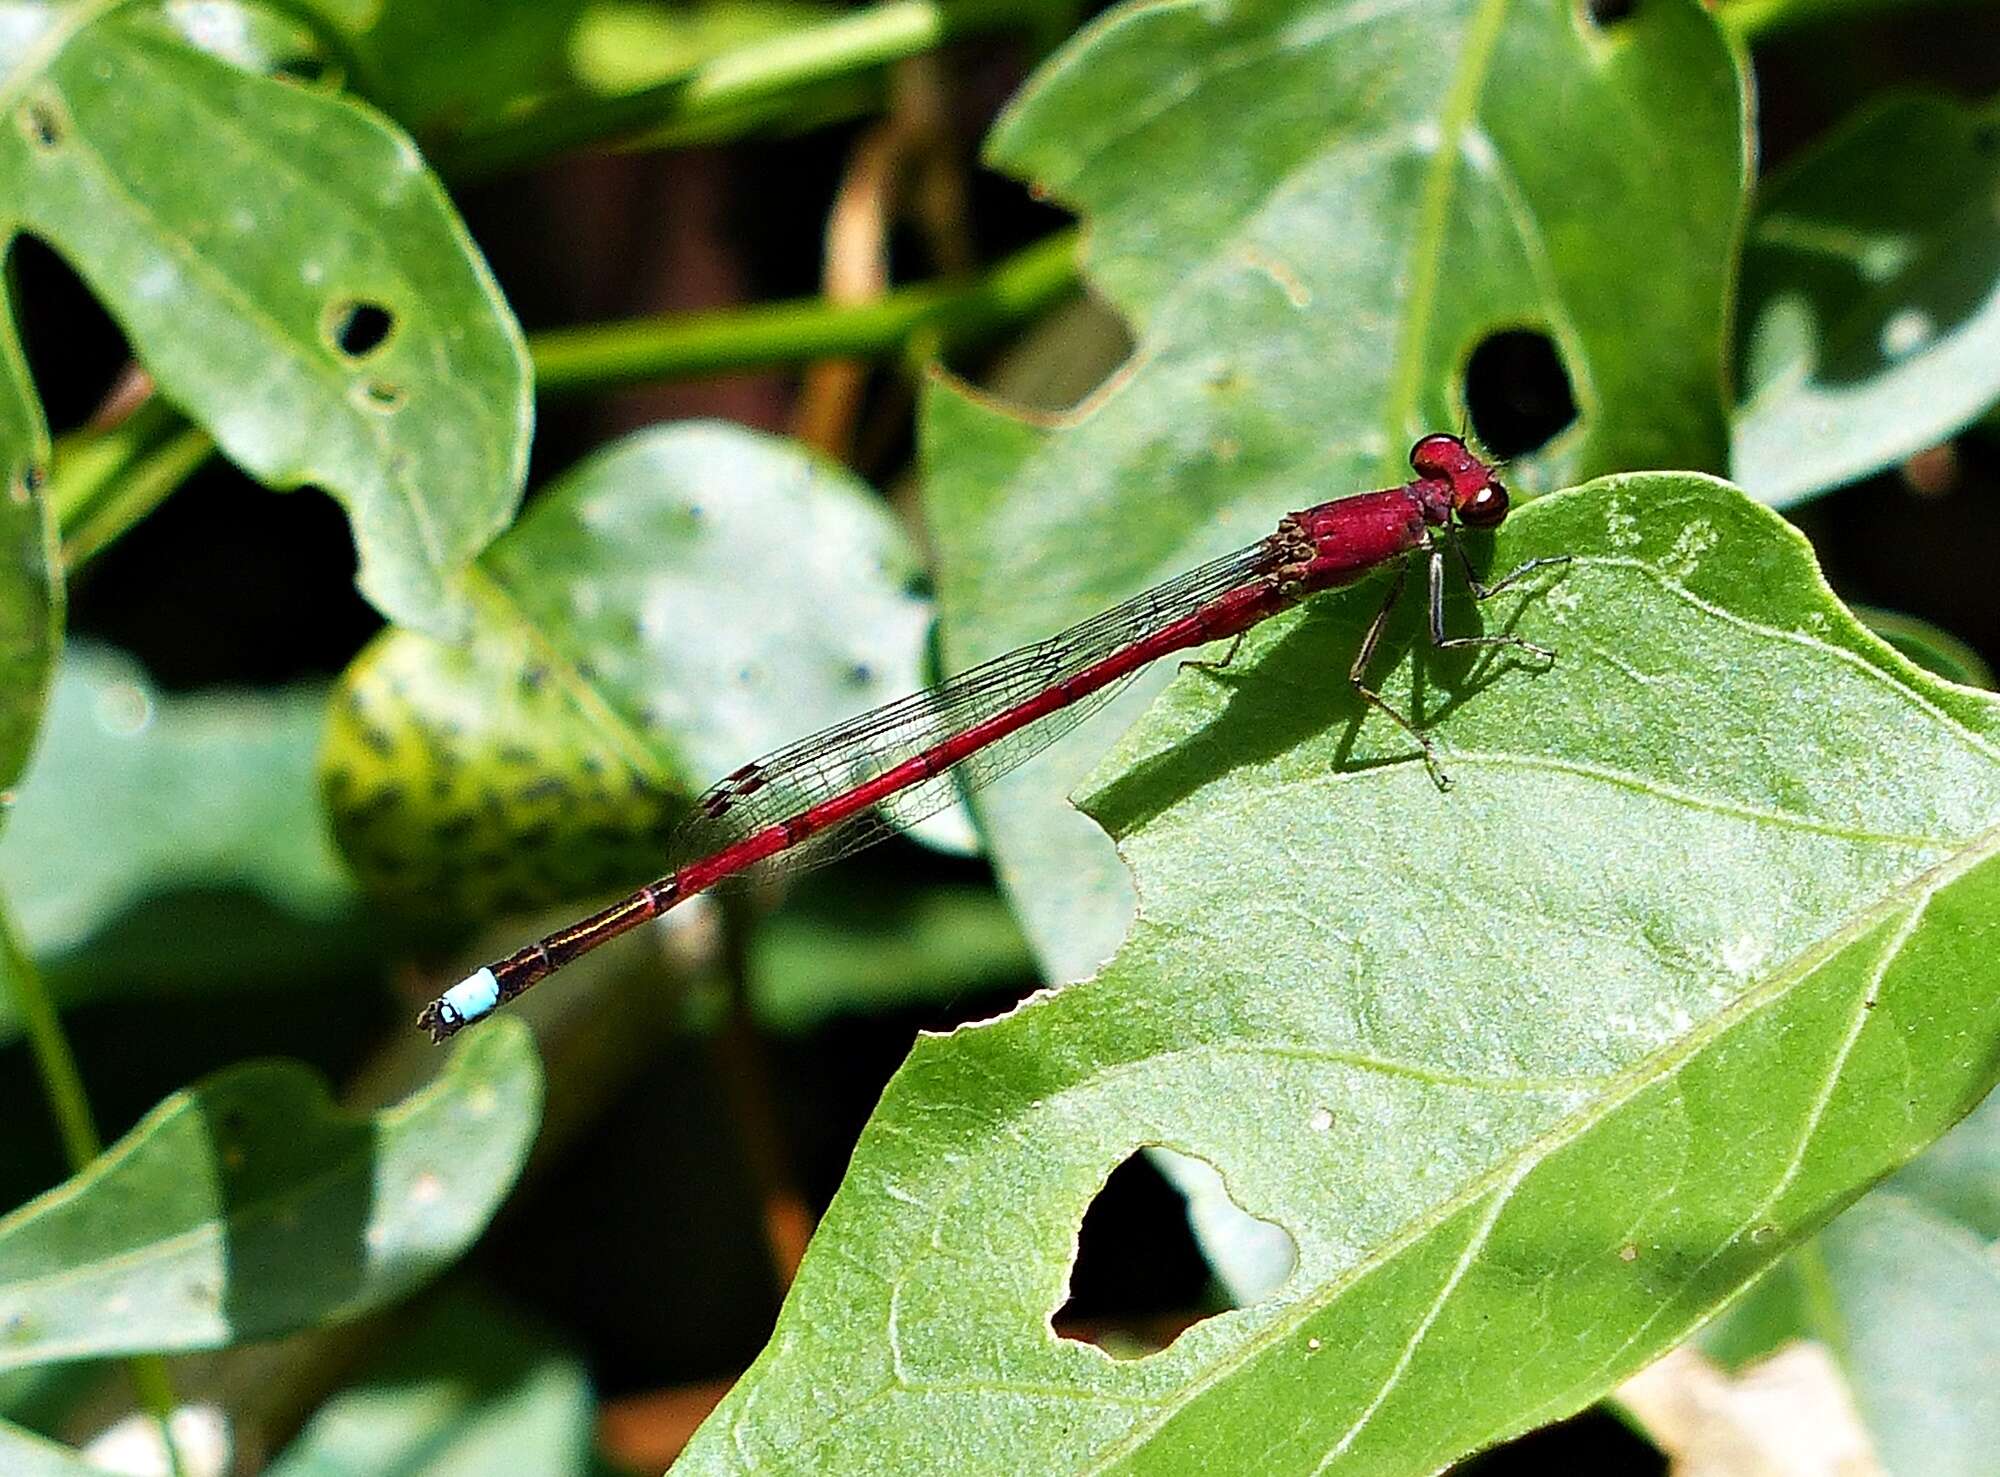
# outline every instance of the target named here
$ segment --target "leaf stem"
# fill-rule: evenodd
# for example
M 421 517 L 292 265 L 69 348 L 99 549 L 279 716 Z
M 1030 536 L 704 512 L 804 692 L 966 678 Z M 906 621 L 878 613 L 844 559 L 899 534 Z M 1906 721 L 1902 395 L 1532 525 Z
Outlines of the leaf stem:
M 58 497 L 58 513 L 75 510 L 63 534 L 61 552 L 65 569 L 73 572 L 135 525 L 175 491 L 215 450 L 214 440 L 200 427 L 185 426 L 136 459 L 121 460 L 112 470 L 119 475 L 114 489 L 100 497 L 78 500 L 71 496 Z
M 877 357 L 906 350 L 914 338 L 962 344 L 1037 313 L 1074 288 L 1077 278 L 1075 233 L 1061 232 L 1046 238 L 963 283 L 930 282 L 897 289 L 870 303 L 843 305 L 816 298 L 704 313 L 666 316 L 541 333 L 529 339 L 539 392 L 559 394 L 634 382 L 800 362 L 830 356 Z
M 1032 0 L 889 0 L 885 3 L 726 51 L 663 83 L 612 96 L 565 96 L 516 119 L 440 143 L 429 151 L 434 168 L 454 181 L 490 177 L 582 145 L 663 128 L 687 128 L 790 93 L 845 78 L 930 49 L 962 35 L 1014 25 L 1033 26 L 1041 8 Z

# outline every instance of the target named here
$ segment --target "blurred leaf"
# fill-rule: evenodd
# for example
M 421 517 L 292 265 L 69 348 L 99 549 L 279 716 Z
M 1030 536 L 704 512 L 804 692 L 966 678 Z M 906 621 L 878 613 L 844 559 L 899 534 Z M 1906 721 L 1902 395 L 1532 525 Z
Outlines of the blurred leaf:
M 1466 360 L 1495 331 L 1536 328 L 1553 339 L 1581 408 L 1579 422 L 1509 478 L 1540 486 L 1624 466 L 1721 467 L 1727 449 L 1720 367 L 1746 173 L 1742 77 L 1714 22 L 1689 3 L 1652 4 L 1600 29 L 1579 5 L 1371 5 L 1362 0 L 1262 0 L 1250 5 L 1127 5 L 1097 22 L 1039 72 L 993 132 L 991 158 L 1086 215 L 1087 273 L 1130 321 L 1137 345 L 1127 370 L 1069 419 L 1032 425 L 948 389 L 929 396 L 924 435 L 947 667 L 962 667 L 1063 627 L 1226 549 L 1265 536 L 1283 511 L 1407 477 L 1403 454 L 1418 433 L 1459 424 Z M 1050 978 L 1082 976 L 1115 947 L 1131 916 L 1131 886 L 1107 842 L 1061 800 L 1113 732 L 1138 713 L 1158 684 L 1131 694 L 1076 740 L 982 794 L 976 808 L 1003 879 Z
M 27 4 L 15 5 L 0 45 L 0 86 L 12 99 L 0 144 L 0 238 L 30 230 L 59 250 L 114 315 L 166 396 L 187 410 L 238 464 L 272 486 L 323 485 L 346 505 L 361 556 L 360 587 L 384 611 L 407 623 L 445 629 L 458 617 L 449 588 L 458 571 L 512 518 L 524 475 L 531 410 L 527 357 L 518 328 L 447 198 L 408 140 L 365 106 L 325 91 L 246 72 L 197 48 L 154 8 Z M 0 463 L 17 468 L 41 454 L 22 440 L 18 413 L 0 422 Z
M 348 83 L 414 131 L 449 129 L 493 114 L 562 80 L 562 48 L 584 5 L 581 0 L 341 0 L 293 0 L 296 9 L 313 13 L 339 38 L 336 55 L 355 70 Z
M 51 448 L 11 317 L 0 302 L 0 831 L 5 829 L 12 786 L 25 767 L 40 723 L 62 637 L 63 588 L 58 569 L 55 523 L 44 493 Z
M 134 902 L 152 894 L 200 886 L 246 888 L 303 919 L 331 919 L 350 913 L 356 897 L 326 834 L 313 778 L 314 757 L 324 720 L 324 691 L 310 689 L 163 698 L 133 660 L 103 647 L 71 646 L 53 695 L 46 731 L 0 843 L 0 891 L 9 897 L 25 942 L 43 956 L 81 946 Z
M 1253 632 L 1230 672 L 1183 676 L 1100 770 L 1087 805 L 1119 840 L 1145 905 L 1130 939 L 1099 973 L 983 1025 L 920 1040 L 866 1129 L 763 1353 L 691 1445 L 684 1471 L 859 1470 L 890 1462 L 945 1470 L 1432 1473 L 1463 1453 L 1576 1410 L 1675 1344 L 1781 1255 L 1978 1102 L 2000 1067 L 2000 702 L 1935 681 L 1869 636 L 1831 599 L 1800 536 L 1723 484 L 1683 473 L 1614 478 L 1529 506 L 1494 537 L 1490 567 L 1572 550 L 1574 565 L 1486 609 L 1483 622 L 1560 648 L 1542 673 L 1474 654 L 1402 656 L 1421 624 L 1414 600 L 1391 627 L 1382 678 L 1389 699 L 1429 721 L 1458 788 L 1439 796 L 1400 730 L 1370 714 L 1340 676 L 1380 596 L 1380 581 L 1323 596 Z M 1200 1322 L 1159 1355 L 1124 1363 L 1051 1335 L 1085 1209 L 1114 1165 L 1153 1143 L 1208 1161 L 1242 1207 L 1291 1233 L 1298 1269 L 1264 1302 Z M 1477 624 L 1462 595 L 1447 613 L 1456 630 Z
M 1736 414 L 1732 468 L 1743 485 L 1762 500 L 1783 506 L 1876 472 L 1951 436 L 2000 399 L 2000 115 L 1939 97 L 1905 97 L 1876 104 L 1849 122 L 1770 184 L 1746 242 L 1743 296 L 1743 402 Z
M 811 890 L 762 923 L 751 938 L 746 966 L 753 1007 L 761 1024 L 778 1032 L 802 1032 L 842 1013 L 953 1003 L 978 992 L 1033 979 L 1034 963 L 1011 912 L 994 892 L 983 887 L 941 886 L 887 890 L 835 884 Z
M 0 1470 L 12 1477 L 108 1477 L 105 1469 L 89 1463 L 77 1452 L 0 1420 Z
M 455 1259 L 484 1227 L 520 1171 L 537 1129 L 541 1095 L 540 1068 L 526 1028 L 511 1019 L 468 1037 L 437 1080 L 395 1107 L 364 1120 L 334 1110 L 318 1077 L 294 1063 L 269 1062 L 233 1067 L 167 1099 L 84 1172 L 0 1220 L 0 1367 L 115 1353 L 215 1348 L 351 1317 L 396 1299 Z
M 2000 1295 L 2000 1096 L 1993 1097 L 1913 1164 L 1885 1182 L 1774 1271 L 1703 1337 L 1710 1351 L 1738 1365 L 1763 1357 L 1792 1339 L 1822 1341 L 1844 1374 L 1886 1472 L 1901 1477 L 1986 1477 L 2000 1439 Z
M 1940 627 L 1906 613 L 1867 607 L 1855 607 L 1854 612 L 1872 631 L 1918 665 L 1935 674 L 1962 685 L 1991 689 L 1995 686 L 1994 673 L 1975 649 Z
M 392 1357 L 323 1404 L 291 1447 L 266 1469 L 266 1477 L 372 1477 L 387 1472 L 412 1477 L 480 1477 L 507 1472 L 547 1477 L 589 1473 L 595 1402 L 581 1365 L 497 1309 L 456 1299 L 434 1310 L 420 1325 L 397 1336 Z
M 387 632 L 350 666 L 335 704 L 324 757 L 327 792 L 342 846 L 372 885 L 425 906 L 496 912 L 658 874 L 667 825 L 692 791 L 769 748 L 915 688 L 931 609 L 911 590 L 920 570 L 905 534 L 876 498 L 844 470 L 789 443 L 722 424 L 682 424 L 633 435 L 559 478 L 481 561 L 473 588 L 480 615 L 469 641 L 453 646 L 410 631 Z

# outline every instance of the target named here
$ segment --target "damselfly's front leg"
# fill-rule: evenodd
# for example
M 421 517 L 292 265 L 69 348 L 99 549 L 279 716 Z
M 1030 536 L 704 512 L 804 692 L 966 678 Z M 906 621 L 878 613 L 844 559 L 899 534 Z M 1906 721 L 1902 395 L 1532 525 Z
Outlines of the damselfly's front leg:
M 1502 592 L 1538 569 L 1566 565 L 1573 561 L 1574 555 L 1544 556 L 1528 560 L 1489 585 L 1480 581 L 1463 546 L 1456 538 L 1447 536 L 1461 564 L 1467 583 L 1475 599 L 1482 602 Z
M 1453 783 L 1439 765 L 1431 740 L 1410 720 L 1392 706 L 1366 682 L 1366 670 L 1382 637 L 1406 579 L 1409 565 L 1407 559 L 1399 564 L 1387 594 L 1371 623 L 1349 670 L 1349 681 L 1362 698 L 1392 719 L 1416 740 L 1421 747 L 1427 771 L 1439 791 L 1448 791 Z
M 1436 540 L 1429 543 L 1428 566 L 1429 625 L 1431 642 L 1437 649 L 1504 647 L 1524 651 L 1548 663 L 1554 663 L 1556 652 L 1511 633 L 1457 637 L 1446 637 L 1444 621 L 1444 555 Z M 1473 574 L 1468 558 L 1455 539 L 1447 539 L 1458 554 L 1476 599 L 1484 600 L 1534 569 L 1544 565 L 1567 562 L 1569 555 L 1528 561 L 1491 586 L 1482 586 Z
M 1246 632 L 1238 632 L 1231 641 L 1224 655 L 1218 659 L 1184 659 L 1179 664 L 1179 671 L 1185 671 L 1192 669 L 1213 672 L 1223 671 L 1231 666 L 1243 642 Z

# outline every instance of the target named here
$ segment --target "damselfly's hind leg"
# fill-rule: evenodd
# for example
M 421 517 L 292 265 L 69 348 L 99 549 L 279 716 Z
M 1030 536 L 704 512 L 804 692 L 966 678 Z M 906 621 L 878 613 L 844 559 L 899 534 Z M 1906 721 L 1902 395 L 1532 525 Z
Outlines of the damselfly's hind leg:
M 1428 560 L 1429 631 L 1432 644 L 1439 649 L 1480 648 L 1508 648 L 1525 652 L 1550 665 L 1557 659 L 1555 651 L 1512 634 L 1447 637 L 1444 623 L 1444 564 L 1442 552 L 1433 541 Z M 1476 599 L 1483 600 L 1499 592 L 1536 568 L 1568 562 L 1571 556 L 1556 556 L 1528 561 L 1492 585 L 1484 586 L 1477 580 L 1461 545 L 1450 540 L 1463 566 L 1466 577 Z
M 1246 632 L 1239 632 L 1234 636 L 1223 656 L 1218 659 L 1184 659 L 1179 664 L 1179 671 L 1186 671 L 1191 669 L 1212 672 L 1227 670 L 1233 662 L 1243 642 Z
M 1392 706 L 1366 682 L 1366 670 L 1381 639 L 1407 576 L 1408 565 L 1407 561 L 1400 564 L 1386 596 L 1375 616 L 1350 666 L 1348 677 L 1352 686 L 1363 699 L 1393 720 L 1420 745 L 1428 775 L 1441 792 L 1450 790 L 1452 782 L 1439 764 L 1432 741 L 1409 719 Z

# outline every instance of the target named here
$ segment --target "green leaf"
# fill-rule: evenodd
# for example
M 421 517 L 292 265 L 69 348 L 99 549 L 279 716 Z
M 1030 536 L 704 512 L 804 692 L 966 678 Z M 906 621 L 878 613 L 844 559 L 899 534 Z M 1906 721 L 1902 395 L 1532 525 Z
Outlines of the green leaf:
M 160 695 L 133 661 L 104 647 L 71 647 L 52 699 L 45 738 L 23 784 L 0 848 L 0 884 L 29 948 L 44 956 L 82 946 L 121 913 L 149 895 L 196 887 L 246 889 L 304 919 L 330 919 L 351 913 L 356 895 L 331 845 L 318 804 L 312 768 L 324 720 L 324 691 L 309 689 L 173 698 Z
M 1742 403 L 1736 414 L 1731 466 L 1738 481 L 1761 499 L 1782 507 L 1872 473 L 1950 437 L 2000 399 L 2000 115 L 1940 97 L 1903 97 L 1872 105 L 1770 183 L 1749 234 L 1744 262 Z
M 520 1171 L 538 1126 L 541 1072 L 526 1028 L 511 1020 L 468 1037 L 438 1080 L 369 1120 L 335 1110 L 318 1076 L 295 1064 L 274 1061 L 231 1068 L 167 1099 L 83 1173 L 0 1220 L 0 1367 L 118 1353 L 215 1348 L 351 1317 L 396 1299 L 455 1259 L 483 1228 Z
M 571 62 L 578 80 L 589 90 L 604 93 L 624 92 L 669 81 L 731 48 L 766 40 L 807 25 L 827 20 L 836 12 L 817 0 L 705 0 L 696 4 L 666 4 L 651 0 L 597 0 L 586 8 L 570 44 Z
M 761 752 L 916 687 L 930 609 L 912 590 L 920 568 L 905 534 L 862 483 L 794 445 L 721 424 L 683 424 L 635 434 L 560 478 L 481 562 L 472 587 L 479 617 L 469 640 L 454 646 L 408 630 L 387 633 L 359 657 L 341 680 L 323 762 L 339 842 L 370 883 L 392 895 L 483 915 L 657 874 L 667 825 L 689 793 Z
M 695 1439 L 683 1470 L 862 1470 L 891 1460 L 945 1470 L 1432 1473 L 1466 1452 L 1578 1409 L 1679 1340 L 1879 1176 L 1907 1160 L 1981 1098 L 2000 1069 L 2000 702 L 1929 678 L 1866 633 L 1831 599 L 1799 535 L 1725 485 L 1687 473 L 1615 477 L 1524 509 L 1492 541 L 1490 568 L 1570 551 L 1576 562 L 1473 613 L 1461 594 L 1446 609 L 1452 629 L 1510 630 L 1560 650 L 1546 672 L 1483 653 L 1417 653 L 1420 601 L 1405 601 L 1376 671 L 1388 700 L 1426 721 L 1458 786 L 1437 794 L 1404 733 L 1362 705 L 1342 675 L 1381 594 L 1380 581 L 1323 596 L 1253 632 L 1228 672 L 1184 674 L 1100 771 L 1087 802 L 1131 865 L 1144 906 L 1130 938 L 1099 974 L 979 1026 L 923 1040 L 883 1095 L 762 1355 Z M 1199 1323 L 1159 1355 L 1125 1362 L 1051 1334 L 1084 1210 L 1110 1170 L 1141 1145 L 1164 1145 L 1215 1166 L 1239 1205 L 1292 1235 L 1297 1269 L 1267 1300 Z
M 2000 1437 L 2000 1394 L 1989 1374 L 2000 1362 L 2000 1096 L 1994 1096 L 1920 1158 L 1858 1202 L 1807 1246 L 1792 1255 L 1703 1336 L 1705 1345 L 1733 1363 L 1749 1362 L 1796 1338 L 1819 1339 L 1838 1362 L 1885 1471 L 1895 1477 L 1983 1477 Z
M 1247 4 L 1144 3 L 1115 10 L 1044 67 L 994 131 L 991 158 L 1087 215 L 1088 275 L 1128 315 L 1137 345 L 1127 369 L 1069 419 L 1032 426 L 949 390 L 929 396 L 924 435 L 947 667 L 962 667 L 1058 629 L 1223 550 L 1264 536 L 1286 510 L 1407 477 L 1403 455 L 1418 433 L 1458 424 L 1466 358 L 1492 332 L 1529 327 L 1554 340 L 1580 405 L 1579 423 L 1509 479 L 1542 486 L 1629 465 L 1721 468 L 1726 448 L 1721 368 L 1733 252 L 1746 184 L 1743 79 L 1712 19 L 1682 0 L 1649 5 L 1602 29 L 1577 5 L 1376 5 L 1357 0 L 1258 0 Z M 1074 978 L 1114 948 L 1130 917 L 1130 890 L 1108 847 L 1059 801 L 1120 721 L 1109 717 L 1053 758 L 987 792 L 977 809 L 1012 897 L 1052 978 Z M 1113 709 L 1129 722 L 1144 693 Z
M 9 312 L 0 303 L 0 829 L 6 824 L 12 786 L 25 768 L 40 723 L 62 636 L 63 588 L 58 565 L 55 521 L 43 490 L 51 452 L 45 424 L 32 395 L 28 372 Z
M 506 1471 L 553 1477 L 589 1473 L 595 1402 L 580 1364 L 496 1308 L 456 1299 L 434 1310 L 417 1326 L 398 1335 L 392 1356 L 320 1407 L 294 1444 L 266 1469 L 267 1477 L 365 1477 L 392 1472 L 411 1477 L 478 1477 Z
M 416 132 L 450 129 L 491 115 L 562 80 L 564 44 L 582 9 L 582 0 L 393 0 L 296 0 L 297 8 L 314 13 L 340 43 L 332 55 L 354 69 L 348 83 Z
M 361 556 L 360 588 L 384 611 L 405 623 L 447 629 L 457 613 L 449 589 L 458 572 L 512 517 L 522 489 L 532 408 L 527 358 L 520 332 L 457 215 L 409 141 L 366 106 L 318 89 L 253 74 L 191 46 L 157 10 L 100 3 L 18 6 L 0 51 L 0 240 L 26 229 L 50 242 L 85 279 L 119 323 L 164 394 L 206 427 L 235 462 L 271 486 L 322 485 L 346 505 Z M 32 457 L 14 426 L 0 423 L 8 463 Z

